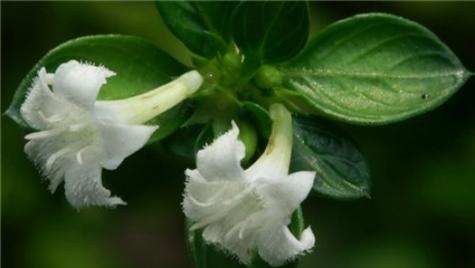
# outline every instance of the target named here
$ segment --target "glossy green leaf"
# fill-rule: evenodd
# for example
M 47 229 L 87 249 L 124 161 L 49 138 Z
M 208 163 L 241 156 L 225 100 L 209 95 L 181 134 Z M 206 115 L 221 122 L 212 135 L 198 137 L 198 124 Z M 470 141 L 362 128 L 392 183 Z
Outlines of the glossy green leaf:
M 241 268 L 245 267 L 252 268 L 268 268 L 272 267 L 257 256 L 256 256 L 251 264 L 247 266 L 240 264 L 232 257 L 221 249 L 214 245 L 206 243 L 202 237 L 202 230 L 190 231 L 189 229 L 192 225 L 190 221 L 186 219 L 185 228 L 185 233 L 187 240 L 187 248 L 193 262 L 195 268 Z M 300 235 L 304 229 L 303 215 L 300 208 L 293 213 L 291 223 L 289 227 L 292 233 Z M 286 265 L 280 266 L 282 268 L 295 268 L 299 265 L 297 260 Z
M 186 71 L 185 67 L 150 43 L 138 37 L 119 35 L 98 35 L 75 39 L 62 44 L 52 50 L 43 57 L 24 78 L 17 89 L 12 102 L 6 113 L 11 118 L 22 127 L 29 128 L 20 115 L 20 109 L 33 80 L 40 68 L 44 67 L 50 72 L 54 72 L 59 65 L 72 59 L 104 66 L 116 73 L 116 75 L 108 79 L 107 84 L 101 88 L 98 98 L 103 100 L 127 98 L 145 92 L 171 81 L 174 77 L 178 76 Z M 150 124 L 159 124 L 160 128 L 155 132 L 151 139 L 155 141 L 169 134 L 175 129 L 183 116 L 188 112 L 184 106 L 167 112 L 152 120 Z M 170 115 L 176 115 L 176 121 L 170 119 Z
M 331 197 L 340 198 L 356 198 L 369 195 L 370 175 L 365 160 L 354 144 L 342 133 L 313 117 L 308 117 L 298 116 L 294 118 L 294 145 L 292 159 L 292 169 L 299 170 L 315 170 L 316 174 L 313 189 L 318 192 Z
M 175 36 L 179 39 L 193 52 L 199 55 L 210 58 L 215 56 L 220 52 L 226 52 L 230 38 L 230 19 L 237 2 L 228 1 L 216 2 L 182 1 L 156 1 L 157 7 L 165 23 Z
M 286 77 L 286 86 L 302 94 L 318 109 L 327 115 L 342 120 L 357 123 L 370 123 L 379 124 L 401 120 L 432 109 L 444 102 L 460 87 L 470 75 L 457 58 L 434 34 L 419 24 L 397 16 L 375 13 L 354 16 L 335 23 L 328 27 L 314 39 L 298 57 L 280 68 Z
M 307 3 L 302 1 L 268 1 L 264 2 L 250 1 L 245 1 L 238 6 L 233 17 L 233 37 L 239 48 L 245 53 L 246 57 L 253 58 L 261 63 L 275 63 L 284 61 L 296 55 L 304 46 L 307 40 L 309 32 L 309 16 Z

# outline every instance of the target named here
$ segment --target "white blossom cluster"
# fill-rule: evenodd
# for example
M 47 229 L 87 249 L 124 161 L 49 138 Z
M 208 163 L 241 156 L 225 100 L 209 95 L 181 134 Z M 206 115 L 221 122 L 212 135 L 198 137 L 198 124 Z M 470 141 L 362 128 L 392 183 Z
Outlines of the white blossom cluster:
M 159 126 L 145 125 L 148 121 L 179 103 L 199 89 L 203 81 L 201 75 L 195 71 L 188 72 L 171 82 L 141 95 L 119 100 L 107 101 L 96 100 L 101 88 L 115 73 L 108 69 L 71 60 L 59 66 L 53 74 L 41 68 L 20 110 L 24 120 L 35 131 L 25 136 L 28 141 L 24 151 L 50 182 L 49 190 L 54 191 L 64 180 L 66 199 L 76 208 L 95 205 L 112 207 L 125 204 L 121 198 L 114 196 L 102 185 L 101 173 L 103 169 L 115 170 L 125 158 L 142 148 Z M 197 153 L 196 169 L 185 171 L 187 177 L 183 203 L 183 212 L 193 223 L 191 230 L 203 229 L 203 238 L 209 243 L 215 244 L 238 258 L 241 263 L 249 265 L 255 253 L 272 266 L 281 265 L 307 252 L 314 246 L 315 240 L 312 230 L 308 227 L 297 238 L 288 228 L 292 214 L 307 196 L 312 187 L 315 173 L 308 170 L 289 174 L 289 169 L 292 146 L 292 121 L 290 113 L 281 104 L 275 104 L 270 107 L 273 128 L 266 150 L 255 163 L 245 170 L 240 163 L 245 154 L 245 146 L 238 138 L 240 129 L 233 121 L 231 129 Z

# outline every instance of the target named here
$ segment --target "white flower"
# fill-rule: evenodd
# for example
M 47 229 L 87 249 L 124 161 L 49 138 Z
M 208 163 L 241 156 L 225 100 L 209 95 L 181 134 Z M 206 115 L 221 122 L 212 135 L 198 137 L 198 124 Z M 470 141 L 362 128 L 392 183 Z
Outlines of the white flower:
M 25 136 L 28 141 L 25 147 L 25 152 L 50 182 L 49 189 L 53 192 L 64 179 L 66 199 L 76 208 L 93 205 L 113 206 L 126 204 L 120 197 L 111 196 L 110 191 L 103 187 L 101 179 L 101 168 L 112 170 L 117 168 L 125 158 L 140 149 L 147 141 L 158 126 L 141 125 L 181 101 L 200 87 L 203 78 L 195 71 L 189 72 L 172 82 L 142 95 L 115 101 L 96 101 L 99 90 L 114 73 L 106 68 L 81 63 L 72 60 L 59 66 L 54 74 L 46 72 L 44 68 L 40 70 L 20 111 L 23 118 L 29 126 L 39 131 Z
M 290 113 L 281 104 L 273 104 L 270 109 L 271 116 L 274 122 L 272 133 L 265 152 L 249 169 L 243 170 L 240 163 L 245 154 L 245 147 L 238 139 L 239 129 L 233 121 L 231 130 L 218 138 L 210 145 L 199 151 L 197 155 L 197 170 L 186 170 L 187 179 L 183 204 L 184 214 L 193 221 L 192 230 L 203 228 L 203 238 L 210 243 L 215 243 L 234 255 L 244 264 L 250 264 L 254 249 L 268 263 L 273 266 L 281 265 L 310 250 L 314 245 L 315 239 L 310 227 L 304 230 L 299 240 L 292 234 L 287 226 L 290 222 L 291 216 L 308 194 L 313 184 L 315 173 L 304 171 L 288 174 L 292 145 L 292 125 Z

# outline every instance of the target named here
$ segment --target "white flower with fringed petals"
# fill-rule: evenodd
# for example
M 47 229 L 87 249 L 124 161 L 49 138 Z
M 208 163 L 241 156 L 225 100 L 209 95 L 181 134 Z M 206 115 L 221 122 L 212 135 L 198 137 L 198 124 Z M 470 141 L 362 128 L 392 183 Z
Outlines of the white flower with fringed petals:
M 279 266 L 310 250 L 314 246 L 315 240 L 312 230 L 308 226 L 297 239 L 288 228 L 292 214 L 309 193 L 313 184 L 315 172 L 302 171 L 288 174 L 292 147 L 292 125 L 290 113 L 281 104 L 273 104 L 269 111 L 274 122 L 271 136 L 265 152 L 252 166 L 245 170 L 241 166 L 240 162 L 245 156 L 245 145 L 238 140 L 239 130 L 234 121 L 230 131 L 219 137 L 211 144 L 197 153 L 197 169 L 186 171 L 187 179 L 183 204 L 184 213 L 193 223 L 191 230 L 204 228 L 202 236 L 207 242 L 216 244 L 238 258 L 241 263 L 250 264 L 255 250 L 271 266 Z
M 100 89 L 106 83 L 106 79 L 116 74 L 105 68 L 82 63 L 72 60 L 59 66 L 54 74 L 46 72 L 45 68 L 41 68 L 20 110 L 22 117 L 29 126 L 37 131 L 26 136 L 25 152 L 50 182 L 49 190 L 54 191 L 61 182 L 65 180 L 65 191 L 67 200 L 76 208 L 94 205 L 113 206 L 126 204 L 121 198 L 113 196 L 102 184 L 101 174 L 102 168 L 112 170 L 117 168 L 125 158 L 143 147 L 158 126 L 148 126 L 143 124 L 159 114 L 180 102 L 199 88 L 203 78 L 195 71 L 189 72 L 168 84 L 143 94 L 126 99 L 110 101 L 95 101 Z

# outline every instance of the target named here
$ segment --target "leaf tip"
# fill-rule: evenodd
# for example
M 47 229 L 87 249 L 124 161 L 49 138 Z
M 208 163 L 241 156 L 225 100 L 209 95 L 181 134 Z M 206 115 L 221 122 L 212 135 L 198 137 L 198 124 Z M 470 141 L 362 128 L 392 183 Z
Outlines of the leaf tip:
M 17 111 L 12 103 L 7 110 L 2 113 L 1 114 L 2 119 L 4 118 L 8 118 L 17 124 L 21 127 L 28 129 L 30 128 L 28 125 L 21 116 L 18 110 Z
M 364 188 L 361 192 L 363 197 L 366 197 L 368 199 L 372 199 L 371 195 L 370 194 L 369 190 L 365 189 Z
M 11 119 L 15 121 L 16 121 L 15 119 L 16 117 L 13 111 L 11 105 L 7 110 L 2 113 L 1 116 L 5 118 L 6 117 Z
M 371 178 L 367 177 L 368 181 L 368 183 L 360 186 L 359 189 L 360 193 L 360 197 L 363 197 L 368 199 L 372 199 L 370 187 L 369 181 L 370 179 Z
M 471 70 L 467 70 L 465 71 L 466 77 L 467 79 L 473 76 L 475 76 L 475 72 L 469 71 Z

